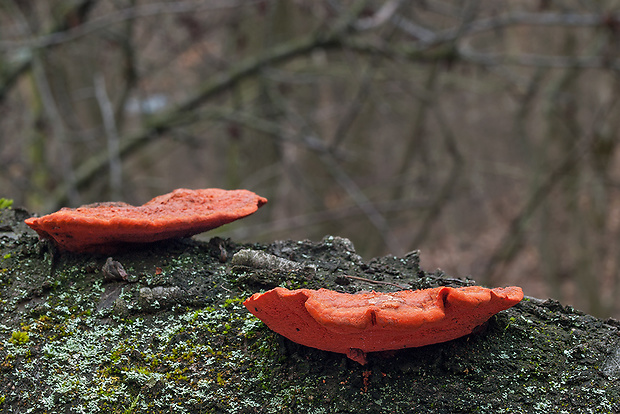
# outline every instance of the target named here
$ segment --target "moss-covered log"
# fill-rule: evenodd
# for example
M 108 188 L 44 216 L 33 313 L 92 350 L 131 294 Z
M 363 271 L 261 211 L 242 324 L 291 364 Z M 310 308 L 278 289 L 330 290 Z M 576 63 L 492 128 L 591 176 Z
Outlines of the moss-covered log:
M 397 290 L 396 285 L 413 288 L 472 285 L 474 281 L 449 278 L 440 272 L 428 273 L 420 269 L 417 251 L 401 258 L 387 256 L 363 262 L 347 239 L 328 237 L 317 243 L 306 241 L 277 241 L 269 245 L 241 245 L 217 237 L 205 242 L 187 239 L 142 246 L 114 255 L 111 262 L 107 256 L 62 254 L 39 238 L 22 223 L 29 213 L 11 208 L 0 210 L 0 412 L 127 413 L 431 413 L 564 413 L 583 412 L 610 413 L 620 411 L 620 322 L 600 320 L 555 302 L 527 298 L 515 307 L 494 316 L 480 332 L 450 342 L 396 352 L 370 354 L 365 367 L 340 355 L 300 346 L 272 332 L 243 308 L 242 301 L 254 292 L 278 286 L 334 289 L 346 292 L 365 290 Z M 268 255 L 243 253 L 242 260 L 231 260 L 240 249 L 258 250 Z M 388 283 L 369 283 L 359 278 Z

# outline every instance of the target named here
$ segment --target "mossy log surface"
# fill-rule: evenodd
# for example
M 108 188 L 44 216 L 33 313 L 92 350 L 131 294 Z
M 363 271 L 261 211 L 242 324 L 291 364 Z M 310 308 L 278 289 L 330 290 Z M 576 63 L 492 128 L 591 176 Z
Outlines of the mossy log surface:
M 388 256 L 363 262 L 347 239 L 329 236 L 320 241 L 277 241 L 268 245 L 242 245 L 216 237 L 207 242 L 185 239 L 128 248 L 111 256 L 81 255 L 57 252 L 22 223 L 30 215 L 21 209 L 1 209 L 0 214 L 0 412 L 5 413 L 401 413 L 620 413 L 620 322 L 613 320 L 600 320 L 555 302 L 526 298 L 520 304 L 491 318 L 481 331 L 450 342 L 406 350 L 369 354 L 365 367 L 341 355 L 304 347 L 273 333 L 243 307 L 242 301 L 253 293 L 277 286 L 292 288 L 327 288 L 351 293 L 363 290 L 393 291 L 399 288 L 386 284 L 371 284 L 347 275 L 414 288 L 473 285 L 475 281 L 450 278 L 440 272 L 430 273 L 420 270 L 417 251 L 401 258 Z M 267 255 L 242 254 L 242 260 L 231 260 L 240 249 L 259 251 Z

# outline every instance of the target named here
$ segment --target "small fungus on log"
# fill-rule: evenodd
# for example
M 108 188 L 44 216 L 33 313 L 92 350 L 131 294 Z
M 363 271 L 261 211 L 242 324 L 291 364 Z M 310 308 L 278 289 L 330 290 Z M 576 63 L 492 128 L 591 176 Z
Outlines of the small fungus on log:
M 79 252 L 114 252 L 122 243 L 145 243 L 180 237 L 188 237 L 218 227 L 249 215 L 266 203 L 266 199 L 246 190 L 225 190 L 212 188 L 198 190 L 180 189 L 154 198 L 141 206 L 134 206 L 120 202 L 111 202 L 91 204 L 73 209 L 65 207 L 54 213 L 38 218 L 30 218 L 24 221 L 38 233 L 41 238 L 51 239 L 63 250 Z
M 366 364 L 366 353 L 422 346 L 449 341 L 469 334 L 495 314 L 516 305 L 523 297 L 522 289 L 518 287 L 488 289 L 477 286 L 459 288 L 443 287 L 421 290 L 408 290 L 391 293 L 376 292 L 355 294 L 341 293 L 325 289 L 313 290 L 306 289 L 290 290 L 279 287 L 263 293 L 256 293 L 244 302 L 248 310 L 260 319 L 272 330 L 300 344 L 328 351 L 342 353 L 361 364 Z

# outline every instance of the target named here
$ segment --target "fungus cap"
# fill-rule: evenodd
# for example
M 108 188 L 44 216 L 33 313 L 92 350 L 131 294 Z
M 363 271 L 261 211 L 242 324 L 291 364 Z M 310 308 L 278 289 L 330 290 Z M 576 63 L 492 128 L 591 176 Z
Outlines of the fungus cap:
M 279 287 L 263 293 L 256 293 L 244 302 L 248 310 L 264 322 L 269 328 L 295 342 L 319 349 L 346 354 L 350 358 L 365 365 L 367 352 L 382 351 L 421 346 L 448 341 L 470 334 L 493 315 L 518 303 L 523 297 L 522 289 L 518 287 L 488 289 L 476 286 L 457 288 L 443 287 L 421 290 L 409 290 L 390 293 L 375 292 L 356 294 L 341 293 L 324 289 L 315 290 L 301 289 L 292 291 Z
M 141 206 L 134 206 L 120 202 L 108 202 L 92 204 L 76 208 L 64 208 L 54 213 L 38 218 L 30 218 L 24 221 L 38 233 L 41 238 L 51 239 L 63 250 L 79 252 L 91 251 L 104 252 L 115 251 L 122 243 L 144 243 L 179 237 L 188 237 L 215 228 L 251 214 L 268 201 L 266 199 L 246 190 L 203 189 L 199 190 L 177 189 L 170 193 L 156 197 Z

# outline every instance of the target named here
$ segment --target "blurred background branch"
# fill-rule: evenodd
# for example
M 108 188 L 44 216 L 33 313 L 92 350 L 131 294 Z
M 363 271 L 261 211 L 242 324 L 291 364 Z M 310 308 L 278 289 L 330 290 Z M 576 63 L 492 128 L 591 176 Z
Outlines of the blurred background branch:
M 138 204 L 175 188 L 244 187 L 270 198 L 265 211 L 204 237 L 222 234 L 239 240 L 320 239 L 327 233 L 349 237 L 365 258 L 420 249 L 425 268 L 440 267 L 454 276 L 471 275 L 481 283 L 523 285 L 528 296 L 551 296 L 600 316 L 620 316 L 620 309 L 614 300 L 620 291 L 620 156 L 618 149 L 620 78 L 620 8 L 612 1 L 515 2 L 431 0 L 421 2 L 358 0 L 157 1 L 153 0 L 52 0 L 44 2 L 10 0 L 0 3 L 0 189 L 17 204 L 41 214 L 63 207 L 113 199 Z

